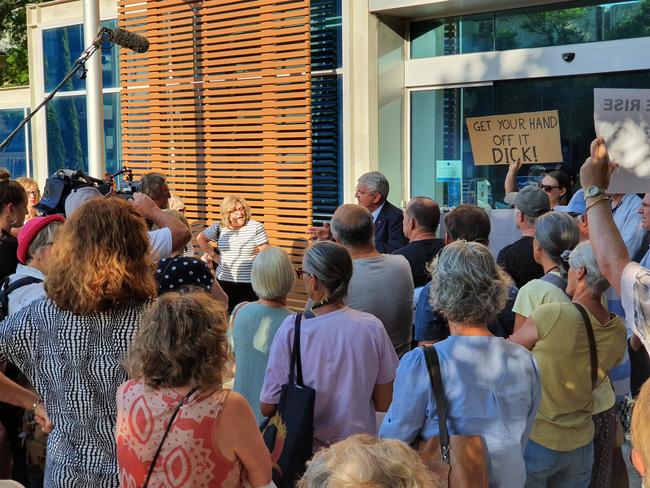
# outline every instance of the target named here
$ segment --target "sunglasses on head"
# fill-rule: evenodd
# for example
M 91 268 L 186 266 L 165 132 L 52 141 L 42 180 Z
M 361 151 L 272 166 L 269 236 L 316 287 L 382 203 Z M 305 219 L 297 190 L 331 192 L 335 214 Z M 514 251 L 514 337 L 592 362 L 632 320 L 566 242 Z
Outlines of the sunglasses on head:
M 549 185 L 543 185 L 542 183 L 538 183 L 538 187 L 548 193 L 549 193 L 554 189 L 559 189 L 563 188 L 561 186 Z

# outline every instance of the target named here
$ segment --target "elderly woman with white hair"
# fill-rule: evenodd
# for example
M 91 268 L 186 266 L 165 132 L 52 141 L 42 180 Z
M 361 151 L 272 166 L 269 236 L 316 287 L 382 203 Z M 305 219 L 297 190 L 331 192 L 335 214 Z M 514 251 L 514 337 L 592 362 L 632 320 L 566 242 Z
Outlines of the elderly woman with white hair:
M 297 488 L 349 488 L 356 487 L 389 488 L 435 488 L 441 485 L 426 467 L 415 451 L 406 444 L 397 440 L 381 440 L 365 434 L 357 434 L 334 444 L 328 448 L 320 451 L 308 462 L 307 469 L 303 477 L 297 484 Z
M 287 296 L 294 286 L 296 274 L 287 252 L 278 247 L 269 247 L 258 254 L 254 260 L 251 272 L 252 287 L 259 299 L 254 302 L 241 302 L 233 311 L 231 318 L 231 332 L 234 348 L 236 368 L 233 390 L 244 396 L 254 410 L 258 423 L 264 420 L 259 408 L 259 398 L 263 383 L 271 345 L 278 330 L 285 319 L 292 312 L 287 307 Z
M 526 487 L 562 486 L 579 488 L 589 486 L 592 479 L 592 466 L 594 462 L 594 425 L 592 421 L 595 405 L 596 393 L 606 380 L 607 374 L 623 357 L 626 343 L 626 330 L 622 319 L 610 313 L 602 303 L 602 294 L 610 285 L 599 269 L 590 242 L 586 241 L 577 246 L 569 256 L 568 282 L 566 292 L 574 300 L 543 304 L 533 311 L 523 325 L 510 339 L 532 350 L 541 371 L 542 383 L 542 397 L 539 410 L 525 454 L 527 473 Z
M 506 304 L 509 281 L 496 264 L 487 246 L 474 242 L 456 241 L 443 249 L 432 265 L 432 287 L 430 297 L 434 309 L 438 310 L 448 319 L 451 336 L 433 346 L 439 358 L 440 370 L 447 406 L 447 426 L 450 435 L 481 435 L 487 450 L 488 478 L 490 487 L 508 487 L 523 486 L 526 476 L 523 454 L 539 401 L 540 393 L 539 373 L 532 354 L 524 348 L 492 335 L 487 327 Z M 418 348 L 403 356 L 397 372 L 392 403 L 379 432 L 381 438 L 396 438 L 410 444 L 419 439 L 426 440 L 439 435 L 437 406 L 431 385 L 423 348 Z

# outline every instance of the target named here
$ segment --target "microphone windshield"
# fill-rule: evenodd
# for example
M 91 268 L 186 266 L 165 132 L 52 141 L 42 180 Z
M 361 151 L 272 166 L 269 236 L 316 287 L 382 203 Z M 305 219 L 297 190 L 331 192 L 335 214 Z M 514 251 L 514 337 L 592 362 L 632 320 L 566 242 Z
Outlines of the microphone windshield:
M 149 41 L 144 37 L 119 27 L 118 27 L 111 30 L 109 38 L 110 41 L 122 47 L 130 49 L 138 53 L 145 53 L 149 48 Z

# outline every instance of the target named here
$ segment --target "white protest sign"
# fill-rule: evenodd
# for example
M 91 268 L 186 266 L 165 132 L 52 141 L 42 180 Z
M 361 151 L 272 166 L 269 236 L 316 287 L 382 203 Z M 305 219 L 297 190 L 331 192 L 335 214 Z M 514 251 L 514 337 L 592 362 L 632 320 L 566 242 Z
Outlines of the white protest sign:
M 594 89 L 594 119 L 596 135 L 604 137 L 611 159 L 619 163 L 619 168 L 612 176 L 609 189 L 610 193 L 644 193 L 650 191 L 650 90 L 642 89 Z

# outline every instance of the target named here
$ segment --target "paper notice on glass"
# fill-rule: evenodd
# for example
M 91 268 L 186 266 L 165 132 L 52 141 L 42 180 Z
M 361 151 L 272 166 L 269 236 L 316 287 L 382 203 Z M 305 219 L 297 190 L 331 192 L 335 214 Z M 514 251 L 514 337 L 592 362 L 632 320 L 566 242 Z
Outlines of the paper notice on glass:
M 436 160 L 436 182 L 460 182 L 462 179 L 462 160 Z
M 594 118 L 596 135 L 604 137 L 612 161 L 619 162 L 619 168 L 612 176 L 609 189 L 610 193 L 644 193 L 650 191 L 650 90 L 642 89 L 594 89 Z

